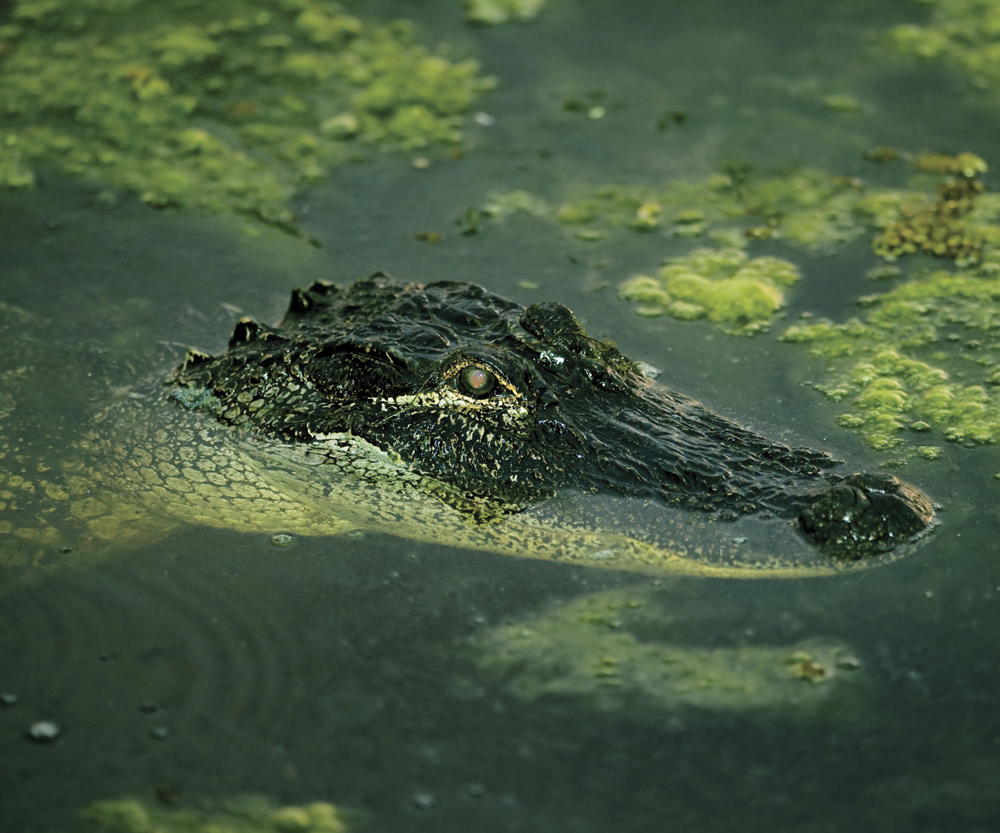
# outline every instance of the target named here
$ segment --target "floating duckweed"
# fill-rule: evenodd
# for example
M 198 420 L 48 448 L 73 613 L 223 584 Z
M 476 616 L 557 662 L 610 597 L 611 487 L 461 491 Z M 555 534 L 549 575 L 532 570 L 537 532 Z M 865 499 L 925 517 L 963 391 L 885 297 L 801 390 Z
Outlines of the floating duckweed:
M 899 157 L 899 153 L 896 148 L 889 146 L 877 146 L 861 154 L 865 160 L 878 164 L 884 164 L 894 161 Z
M 205 833 L 209 831 L 224 831 L 228 833 L 346 833 L 348 826 L 341 811 L 333 805 L 322 802 L 301 806 L 275 807 L 267 798 L 248 796 L 221 802 L 212 807 L 186 810 L 175 810 L 133 799 L 98 801 L 90 805 L 81 812 L 81 817 L 95 833 Z
M 835 94 L 824 97 L 823 102 L 826 109 L 839 113 L 853 113 L 857 112 L 861 109 L 857 100 L 852 96 L 844 94 Z
M 679 225 L 690 225 L 705 223 L 705 215 L 700 211 L 696 209 L 689 209 L 676 214 L 673 219 L 675 223 Z
M 953 156 L 942 154 L 925 152 L 918 156 L 914 164 L 919 171 L 949 176 L 960 176 L 970 180 L 988 171 L 988 165 L 981 157 L 969 152 L 964 152 Z
M 1000 341 L 995 334 L 1000 328 L 1000 281 L 967 272 L 952 273 L 940 270 L 870 299 L 864 316 L 841 324 L 823 321 L 789 327 L 781 337 L 783 341 L 808 344 L 810 354 L 827 361 L 828 379 L 815 387 L 831 398 L 851 404 L 851 410 L 839 418 L 839 424 L 860 430 L 870 446 L 884 450 L 899 447 L 904 441 L 903 428 L 918 432 L 938 430 L 945 439 L 969 445 L 992 443 L 1000 439 L 1000 393 L 993 382 L 1000 364 Z M 974 335 L 979 343 L 977 350 L 962 349 L 961 343 Z M 932 460 L 938 454 L 923 445 L 915 453 Z M 952 341 L 957 327 L 965 334 Z
M 561 223 L 565 225 L 578 225 L 591 222 L 596 219 L 597 213 L 594 207 L 585 203 L 579 204 L 568 204 L 560 207 L 556 215 L 556 219 Z
M 461 142 L 462 114 L 493 81 L 480 75 L 475 62 L 450 62 L 417 44 L 407 23 L 370 24 L 343 13 L 334 2 L 307 0 L 274 4 L 263 0 L 223 0 L 198 5 L 178 0 L 130 0 L 113 4 L 91 0 L 50 0 L 44 3 L 20 2 L 12 12 L 13 23 L 0 31 L 0 188 L 31 188 L 36 165 L 51 165 L 72 176 L 128 190 L 155 208 L 185 206 L 213 212 L 236 211 L 288 228 L 294 219 L 286 207 L 294 188 L 319 178 L 367 148 L 410 149 Z
M 1000 91 L 1000 3 L 994 0 L 922 0 L 933 9 L 929 25 L 899 25 L 888 31 L 888 41 L 891 47 L 904 54 L 927 60 L 942 60 L 966 72 L 977 86 L 995 92 Z
M 1000 273 L 1000 194 L 986 193 L 977 177 L 988 168 L 977 155 L 965 152 L 954 156 L 924 153 L 911 160 L 921 173 L 944 175 L 932 195 L 926 192 L 926 177 L 913 183 L 919 188 L 868 190 L 860 180 L 806 168 L 772 179 L 756 179 L 749 167 L 732 165 L 723 172 L 697 182 L 674 181 L 661 188 L 610 185 L 600 187 L 555 207 L 522 191 L 491 195 L 482 207 L 470 209 L 466 217 L 474 217 L 477 231 L 480 219 L 503 220 L 510 212 L 495 208 L 510 200 L 524 205 L 531 200 L 530 215 L 560 222 L 575 238 L 595 242 L 620 229 L 661 233 L 680 238 L 706 237 L 719 245 L 742 248 L 750 241 L 778 239 L 813 252 L 827 252 L 873 229 L 881 230 L 872 245 L 875 252 L 890 261 L 915 252 L 955 260 L 960 266 L 978 265 L 980 272 Z M 872 275 L 885 278 L 895 273 L 883 271 Z
M 644 315 L 667 314 L 682 320 L 705 318 L 719 324 L 728 332 L 749 335 L 766 328 L 777 310 L 783 305 L 784 290 L 799 279 L 798 269 L 790 262 L 772 257 L 749 258 L 743 250 L 733 248 L 705 249 L 696 250 L 683 257 L 666 260 L 657 277 L 638 276 L 622 284 L 619 290 L 621 297 L 641 304 L 637 312 Z
M 554 207 L 539 200 L 531 213 L 565 225 L 575 238 L 598 240 L 619 229 L 660 233 L 679 238 L 706 238 L 729 245 L 745 246 L 748 240 L 779 238 L 811 251 L 826 251 L 860 236 L 869 224 L 869 215 L 855 211 L 858 203 L 864 196 L 864 186 L 858 181 L 806 168 L 784 177 L 755 179 L 750 172 L 731 168 L 700 181 L 674 181 L 660 188 L 619 185 L 601 186 Z M 502 196 L 492 193 L 484 205 L 470 212 L 491 219 L 503 220 L 503 215 L 490 209 Z
M 987 221 L 996 215 L 995 206 L 987 205 L 986 210 L 976 215 L 977 199 L 983 192 L 983 186 L 975 177 L 986 170 L 986 163 L 972 153 L 965 153 L 954 156 L 924 153 L 914 163 L 921 171 L 948 174 L 948 178 L 936 186 L 936 201 L 920 203 L 901 202 L 895 207 L 900 218 L 888 222 L 892 212 L 878 216 L 884 231 L 873 240 L 873 252 L 888 260 L 918 252 L 954 259 L 960 266 L 982 262 L 985 250 L 996 248 L 1000 241 L 1000 227 Z M 889 208 L 889 203 L 884 200 L 875 210 Z M 860 207 L 864 211 L 869 206 L 863 203 Z
M 498 192 L 490 194 L 486 202 L 481 209 L 483 216 L 495 219 L 504 219 L 512 214 L 521 213 L 536 217 L 543 217 L 548 214 L 549 208 L 546 203 L 525 190 L 516 190 L 507 192 Z
M 878 281 L 895 279 L 902 276 L 902 271 L 898 266 L 887 264 L 866 271 L 866 277 L 870 280 Z
M 466 11 L 466 18 L 469 23 L 480 25 L 497 25 L 511 21 L 525 22 L 534 19 L 544 7 L 546 0 L 463 0 Z
M 786 646 L 699 647 L 662 641 L 654 637 L 664 615 L 658 604 L 631 607 L 619 591 L 609 591 L 556 607 L 527 620 L 494 628 L 475 637 L 472 643 L 480 654 L 480 666 L 496 673 L 513 696 L 530 701 L 548 696 L 580 698 L 582 702 L 604 709 L 634 708 L 637 701 L 662 709 L 693 708 L 709 710 L 804 709 L 841 702 L 859 681 L 860 664 L 847 645 L 826 640 L 813 640 Z
M 15 137 L 8 135 L 0 146 L 0 189 L 15 190 L 24 190 L 32 188 L 35 183 L 34 174 L 23 158 L 23 154 Z
M 635 216 L 631 222 L 630 227 L 638 231 L 653 231 L 658 225 L 662 208 L 658 203 L 652 202 L 645 202 L 636 209 Z
M 121 800 L 95 802 L 81 813 L 82 818 L 93 825 L 105 828 L 110 831 L 122 831 L 122 833 L 145 833 L 153 828 L 149 813 L 143 804 L 135 800 Z

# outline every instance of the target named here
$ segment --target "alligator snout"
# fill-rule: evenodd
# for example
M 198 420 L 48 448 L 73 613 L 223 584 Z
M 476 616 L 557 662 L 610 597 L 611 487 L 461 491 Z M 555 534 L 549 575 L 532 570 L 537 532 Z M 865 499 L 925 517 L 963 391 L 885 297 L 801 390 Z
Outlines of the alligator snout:
M 932 524 L 934 512 L 931 502 L 924 493 L 891 475 L 880 473 L 860 473 L 848 477 L 830 488 L 809 496 L 810 505 L 797 517 L 797 523 L 804 536 L 817 546 L 853 559 L 889 551 L 899 544 L 914 540 L 926 532 Z

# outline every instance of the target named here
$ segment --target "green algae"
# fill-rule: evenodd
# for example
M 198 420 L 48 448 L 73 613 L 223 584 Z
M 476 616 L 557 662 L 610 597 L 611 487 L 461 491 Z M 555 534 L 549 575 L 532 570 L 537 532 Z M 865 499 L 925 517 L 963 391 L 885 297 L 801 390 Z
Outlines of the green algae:
M 893 27 L 887 34 L 888 44 L 898 52 L 925 60 L 939 60 L 959 69 L 969 75 L 975 86 L 996 94 L 1000 89 L 1000 3 L 995 0 L 920 0 L 932 9 L 931 18 L 926 26 L 906 24 Z
M 856 113 L 861 110 L 861 106 L 855 97 L 845 94 L 832 94 L 824 97 L 823 102 L 825 108 L 836 113 Z
M 889 262 L 916 253 L 954 261 L 959 271 L 938 270 L 912 279 L 887 292 L 858 300 L 866 312 L 839 325 L 827 320 L 790 327 L 780 336 L 784 342 L 807 344 L 810 355 L 826 360 L 827 376 L 816 388 L 836 401 L 843 401 L 851 407 L 838 418 L 839 425 L 860 431 L 866 442 L 880 452 L 907 446 L 906 455 L 935 460 L 943 453 L 938 446 L 906 443 L 911 434 L 937 430 L 946 440 L 972 446 L 993 443 L 1000 437 L 1000 352 L 993 333 L 1000 325 L 1000 195 L 987 193 L 977 178 L 988 170 L 985 161 L 971 153 L 952 155 L 924 153 L 911 160 L 920 174 L 910 184 L 924 186 L 923 191 L 875 191 L 859 201 L 854 211 L 868 216 L 872 226 L 881 230 L 872 241 L 872 251 Z M 903 272 L 878 269 L 868 273 L 875 279 L 900 277 Z M 944 176 L 929 195 L 927 175 Z
M 465 234 L 478 233 L 488 222 L 502 222 L 516 212 L 557 223 L 578 240 L 596 242 L 625 230 L 741 248 L 756 240 L 782 241 L 811 254 L 828 254 L 874 230 L 879 232 L 872 245 L 875 253 L 889 261 L 917 252 L 955 260 L 960 266 L 1000 260 L 1000 194 L 985 193 L 979 178 L 988 168 L 976 154 L 902 154 L 891 148 L 878 148 L 868 155 L 882 163 L 903 156 L 917 170 L 906 188 L 870 188 L 860 179 L 829 174 L 812 168 L 799 168 L 781 176 L 757 177 L 749 166 L 733 164 L 708 178 L 695 181 L 672 181 L 660 188 L 632 185 L 603 185 L 555 206 L 524 190 L 493 194 L 459 220 Z
M 751 335 L 766 329 L 784 302 L 784 290 L 799 279 L 798 269 L 788 261 L 769 256 L 750 259 L 743 250 L 734 248 L 700 248 L 682 257 L 667 259 L 655 277 L 640 275 L 625 282 L 618 288 L 621 297 L 638 303 L 637 313 L 648 316 L 666 314 L 682 320 L 705 318 L 720 325 L 723 330 L 734 334 Z
M 478 231 L 485 222 L 505 220 L 512 212 L 496 209 L 513 201 L 532 200 L 531 216 L 557 223 L 577 239 L 596 241 L 623 230 L 742 247 L 755 240 L 782 240 L 811 253 L 827 253 L 863 235 L 870 226 L 870 212 L 858 207 L 867 195 L 863 183 L 855 179 L 833 175 L 811 168 L 797 169 L 779 177 L 757 177 L 748 166 L 731 165 L 708 177 L 695 181 L 675 180 L 658 187 L 612 184 L 581 191 L 578 195 L 555 205 L 522 191 L 489 195 L 482 205 L 468 212 L 462 222 Z
M 276 806 L 269 799 L 258 796 L 244 796 L 209 805 L 199 804 L 198 809 L 176 809 L 136 799 L 96 801 L 79 813 L 88 830 L 97 833 L 345 833 L 349 828 L 342 811 L 330 803 L 318 802 L 302 806 Z
M 501 677 L 510 694 L 528 701 L 554 696 L 580 698 L 600 709 L 632 708 L 638 700 L 659 709 L 695 708 L 712 711 L 742 711 L 777 708 L 806 710 L 836 701 L 841 709 L 850 698 L 845 695 L 859 682 L 859 663 L 847 645 L 834 640 L 812 639 L 786 646 L 750 645 L 735 647 L 702 647 L 677 644 L 654 635 L 669 619 L 648 591 L 634 588 L 594 594 L 553 608 L 534 617 L 496 627 L 473 640 L 482 668 Z
M 539 14 L 545 5 L 546 0 L 463 0 L 463 4 L 466 10 L 466 18 L 469 23 L 488 26 L 499 25 L 510 21 L 525 22 L 532 20 Z
M 1000 440 L 1000 338 L 1000 280 L 996 275 L 938 270 L 881 294 L 863 299 L 865 314 L 840 324 L 825 320 L 789 327 L 781 337 L 782 341 L 807 345 L 810 354 L 827 362 L 827 378 L 815 387 L 830 398 L 852 406 L 838 421 L 845 427 L 859 430 L 871 447 L 885 451 L 901 447 L 907 434 L 938 430 L 946 440 L 977 446 Z M 919 446 L 914 453 L 932 460 L 941 452 L 932 446 Z
M 918 170 L 947 176 L 935 186 L 935 199 L 893 201 L 890 193 L 877 194 L 859 206 L 860 210 L 870 210 L 873 220 L 883 230 L 872 242 L 873 252 L 887 260 L 918 252 L 955 260 L 959 266 L 980 263 L 986 253 L 995 251 L 1000 243 L 1000 227 L 991 221 L 997 218 L 998 203 L 996 194 L 980 200 L 985 188 L 977 178 L 988 169 L 986 163 L 975 154 L 965 153 L 954 156 L 924 153 L 913 162 Z
M 181 0 L 48 0 L 18 3 L 0 34 L 0 188 L 23 189 L 35 185 L 37 169 L 50 167 L 87 182 L 124 189 L 155 208 L 182 206 L 210 212 L 236 211 L 290 229 L 294 221 L 287 204 L 294 190 L 324 177 L 337 166 L 379 148 L 407 151 L 461 143 L 464 111 L 492 84 L 473 61 L 452 62 L 416 42 L 407 22 L 367 23 L 322 0 L 225 0 L 199 5 Z

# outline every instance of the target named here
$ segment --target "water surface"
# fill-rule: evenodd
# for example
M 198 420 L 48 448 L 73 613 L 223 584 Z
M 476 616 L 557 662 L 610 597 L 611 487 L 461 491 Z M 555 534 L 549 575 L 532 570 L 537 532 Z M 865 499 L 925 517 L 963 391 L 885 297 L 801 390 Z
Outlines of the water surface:
M 371 829 L 558 831 L 681 829 L 835 831 L 856 823 L 885 830 L 991 830 L 1000 820 L 1000 685 L 996 451 L 948 446 L 941 460 L 911 461 L 901 473 L 942 504 L 941 527 L 914 555 L 883 568 L 827 578 L 752 582 L 644 577 L 507 558 L 369 534 L 272 545 L 269 538 L 189 527 L 80 571 L 57 571 L 4 595 L 0 604 L 0 689 L 18 700 L 0 708 L 0 828 L 16 831 L 63 831 L 89 801 L 131 795 L 154 801 L 157 786 L 175 789 L 180 803 L 256 791 L 285 804 L 323 800 L 362 811 Z M 461 158 L 417 169 L 409 156 L 387 156 L 342 169 L 328 182 L 298 195 L 294 209 L 322 249 L 270 229 L 249 238 L 231 218 L 154 211 L 123 193 L 109 205 L 93 191 L 48 173 L 34 192 L 0 195 L 0 298 L 37 316 L 50 351 L 21 410 L 36 415 L 37 445 L 71 434 L 107 386 L 165 370 L 189 346 L 218 352 L 241 314 L 272 322 L 281 317 L 291 288 L 321 278 L 347 282 L 380 269 L 409 280 L 468 279 L 519 301 L 558 300 L 573 308 L 591 333 L 660 368 L 664 382 L 777 439 L 828 449 L 861 470 L 884 460 L 835 423 L 841 409 L 802 385 L 821 369 L 773 333 L 747 340 L 723 335 L 709 324 L 638 318 L 613 293 L 614 284 L 691 245 L 653 234 L 585 243 L 523 216 L 465 237 L 454 222 L 491 191 L 524 188 L 555 202 L 581 186 L 703 177 L 734 159 L 768 171 L 802 163 L 875 181 L 893 176 L 862 161 L 861 152 L 876 145 L 973 151 L 998 164 L 996 112 L 941 67 L 915 65 L 881 49 L 876 34 L 925 14 L 915 3 L 553 2 L 535 23 L 469 30 L 451 3 L 401 2 L 356 3 L 358 15 L 413 18 L 423 38 L 477 57 L 500 85 L 480 103 L 494 123 L 475 127 L 472 148 Z M 859 662 L 853 685 L 814 705 L 717 709 L 689 701 L 670 709 L 639 692 L 610 701 L 573 693 L 524 699 L 479 661 L 476 635 L 550 613 L 591 593 L 632 592 L 650 613 L 645 638 L 688 649 L 779 648 L 819 637 L 847 645 Z M 878 261 L 861 242 L 828 257 L 793 256 L 807 276 L 788 308 L 843 318 L 870 285 L 862 275 Z M 36 720 L 55 720 L 63 729 L 54 744 L 33 743 L 24 732 Z M 565 99 L 590 96 L 607 109 L 599 120 L 564 110 Z M 832 113 L 820 99 L 849 93 L 862 104 L 857 113 Z M 656 127 L 667 111 L 684 111 L 685 123 Z M 415 239 L 426 230 L 443 235 L 439 244 Z M 778 243 L 756 249 L 791 257 Z

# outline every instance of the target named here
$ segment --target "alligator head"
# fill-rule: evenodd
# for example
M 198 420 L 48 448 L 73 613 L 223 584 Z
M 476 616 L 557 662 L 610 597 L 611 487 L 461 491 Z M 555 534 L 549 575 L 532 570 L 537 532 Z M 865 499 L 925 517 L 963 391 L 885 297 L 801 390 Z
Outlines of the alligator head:
M 190 404 L 193 392 L 208 392 L 215 416 L 222 422 L 285 443 L 310 444 L 348 433 L 394 455 L 411 470 L 444 485 L 443 498 L 481 517 L 516 511 L 567 489 L 642 498 L 728 520 L 753 512 L 790 519 L 807 539 L 828 552 L 851 559 L 885 551 L 921 535 L 932 522 L 933 508 L 924 493 L 885 474 L 834 474 L 835 460 L 825 453 L 775 443 L 652 381 L 611 344 L 588 337 L 568 308 L 554 302 L 521 306 L 469 283 L 400 284 L 378 273 L 345 289 L 322 281 L 293 292 L 288 314 L 276 328 L 243 319 L 236 326 L 227 352 L 215 358 L 191 352 L 173 379 L 175 396 Z

